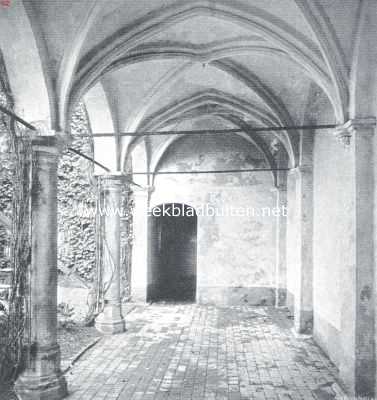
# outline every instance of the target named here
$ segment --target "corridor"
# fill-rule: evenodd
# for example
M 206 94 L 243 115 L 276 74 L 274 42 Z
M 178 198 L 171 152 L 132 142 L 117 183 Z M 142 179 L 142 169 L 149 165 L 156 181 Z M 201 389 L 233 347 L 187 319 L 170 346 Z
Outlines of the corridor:
M 292 324 L 287 311 L 265 307 L 242 306 L 226 308 L 193 304 L 177 305 L 158 303 L 147 306 L 138 306 L 127 317 L 127 333 L 105 337 L 82 357 L 67 375 L 70 392 L 69 400 L 109 399 L 132 400 L 179 400 L 227 399 L 231 400 L 252 399 L 312 399 L 325 400 L 346 398 L 336 380 L 336 369 L 309 337 L 296 337 L 291 330 Z
M 346 398 L 377 399 L 377 0 L 0 0 L 0 399 L 3 384 L 23 400 L 244 399 L 328 400 Z M 66 371 L 66 364 L 95 337 L 102 337 Z M 125 309 L 131 304 L 136 308 L 128 315 Z

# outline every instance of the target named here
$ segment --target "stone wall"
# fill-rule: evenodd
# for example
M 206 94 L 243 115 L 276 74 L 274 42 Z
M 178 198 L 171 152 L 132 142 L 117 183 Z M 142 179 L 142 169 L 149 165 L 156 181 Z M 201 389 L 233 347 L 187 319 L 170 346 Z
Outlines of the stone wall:
M 203 303 L 215 303 L 219 305 L 239 304 L 272 305 L 275 299 L 276 227 L 276 217 L 270 216 L 220 216 L 229 207 L 260 210 L 263 208 L 272 210 L 276 203 L 276 193 L 273 189 L 273 180 L 270 172 L 251 172 L 240 174 L 176 175 L 158 175 L 155 181 L 155 190 L 150 201 L 152 206 L 170 202 L 183 203 L 194 207 L 197 211 L 202 207 L 208 205 L 219 211 L 218 215 L 198 216 L 197 281 L 197 301 Z M 217 137 L 213 135 L 206 135 L 201 138 L 185 138 L 178 141 L 171 147 L 165 160 L 161 166 L 161 170 L 181 170 L 179 171 L 249 168 L 261 168 L 266 166 L 262 156 L 253 145 L 238 137 Z

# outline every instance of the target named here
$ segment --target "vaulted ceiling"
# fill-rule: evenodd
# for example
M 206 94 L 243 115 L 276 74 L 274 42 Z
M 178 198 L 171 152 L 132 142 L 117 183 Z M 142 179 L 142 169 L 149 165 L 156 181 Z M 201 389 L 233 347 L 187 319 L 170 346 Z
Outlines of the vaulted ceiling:
M 276 139 L 280 142 L 292 165 L 297 163 L 299 131 L 292 130 L 278 134 L 259 134 L 248 132 L 248 127 L 298 125 L 314 121 L 318 123 L 342 122 L 347 117 L 349 69 L 353 44 L 351 39 L 355 29 L 358 1 L 350 0 L 112 0 L 23 0 L 35 34 L 40 38 L 40 51 L 44 54 L 55 90 L 59 124 L 63 127 L 74 104 L 83 98 L 95 98 L 100 91 L 105 98 L 92 107 L 88 105 L 89 117 L 98 121 L 98 113 L 104 112 L 103 120 L 111 116 L 111 122 L 92 126 L 116 132 L 128 132 L 170 130 L 197 126 L 195 121 L 201 120 L 200 126 L 205 129 L 237 127 L 255 143 L 271 166 L 275 161 Z M 116 145 L 118 169 L 138 142 L 146 145 L 150 165 L 158 163 L 154 158 L 167 146 L 169 138 L 155 138 L 146 140 L 142 137 L 116 137 Z

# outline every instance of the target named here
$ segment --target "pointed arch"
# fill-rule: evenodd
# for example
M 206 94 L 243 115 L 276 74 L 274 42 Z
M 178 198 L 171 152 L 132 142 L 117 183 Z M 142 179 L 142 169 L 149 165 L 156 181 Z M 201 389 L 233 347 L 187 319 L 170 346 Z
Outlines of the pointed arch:
M 145 131 L 152 130 L 159 130 L 170 121 L 181 118 L 186 113 L 191 110 L 198 110 L 203 106 L 207 108 L 208 113 L 208 106 L 213 105 L 222 107 L 227 114 L 243 116 L 260 124 L 275 126 L 279 124 L 279 119 L 274 115 L 255 105 L 220 91 L 212 89 L 195 94 L 183 100 L 176 104 L 171 104 L 158 111 L 147 119 L 140 125 L 140 129 Z M 279 135 L 277 139 L 281 140 L 289 155 L 292 165 L 295 165 L 295 161 L 296 157 L 288 133 L 284 135 Z M 123 164 L 132 150 L 133 146 L 140 140 L 140 137 L 136 137 L 123 149 L 122 157 Z M 242 129 L 247 127 L 246 122 Z
M 275 161 L 264 144 L 261 141 L 257 140 L 247 133 L 247 128 L 243 122 L 235 116 L 224 116 L 223 113 L 220 117 L 225 121 L 230 122 L 240 128 L 245 128 L 245 132 L 240 132 L 235 135 L 241 137 L 255 147 L 261 153 L 267 164 L 269 168 L 276 169 L 277 166 Z M 150 170 L 153 174 L 151 184 L 153 187 L 156 175 L 166 156 L 170 148 L 178 141 L 188 136 L 189 135 L 183 135 L 179 136 L 172 136 L 160 146 L 155 155 L 152 161 L 151 165 Z M 271 171 L 272 182 L 276 187 L 277 181 L 277 175 L 276 171 Z
M 144 45 L 137 46 L 128 52 L 126 56 L 118 59 L 108 66 L 103 73 L 109 73 L 127 65 L 133 63 L 155 59 L 171 59 L 180 58 L 189 60 L 193 62 L 198 62 L 212 64 L 219 62 L 224 62 L 223 59 L 235 56 L 251 54 L 255 55 L 260 54 L 276 55 L 288 59 L 301 68 L 304 68 L 304 72 L 320 86 L 328 97 L 334 109 L 334 113 L 339 113 L 337 98 L 330 76 L 319 73 L 318 70 L 307 68 L 299 63 L 287 53 L 282 50 L 269 46 L 264 43 L 260 44 L 251 44 L 244 39 L 231 40 L 220 44 L 211 44 L 195 46 L 187 43 L 174 43 L 170 42 L 166 43 L 147 43 Z
M 242 101 L 224 93 L 214 90 L 210 90 L 190 97 L 178 104 L 168 106 L 154 114 L 139 127 L 144 130 L 160 130 L 167 126 L 185 119 L 191 119 L 198 116 L 210 113 L 217 115 L 223 119 L 244 130 L 238 134 L 252 143 L 263 155 L 270 168 L 272 169 L 276 168 L 276 163 L 265 142 L 260 136 L 256 135 L 249 131 L 250 127 L 244 120 L 245 114 L 248 118 L 264 124 L 274 117 L 260 109 L 255 109 L 255 105 Z M 123 149 L 122 161 L 124 169 L 125 162 L 135 147 L 144 137 L 140 136 L 135 138 L 127 148 Z M 176 140 L 179 136 L 173 136 L 164 143 L 163 147 L 168 146 Z M 157 167 L 155 155 L 151 160 L 150 170 L 154 171 Z M 273 178 L 276 185 L 276 173 L 273 171 Z M 284 146 L 287 150 L 287 144 L 283 143 Z M 291 151 L 290 156 L 294 156 Z
M 83 58 L 80 64 L 76 80 L 71 93 L 71 102 L 82 95 L 98 77 L 105 73 L 107 68 L 142 42 L 153 37 L 167 27 L 196 16 L 206 15 L 245 26 L 262 35 L 279 48 L 288 54 L 307 70 L 314 71 L 321 76 L 327 77 L 326 67 L 321 54 L 317 49 L 316 45 L 283 21 L 256 7 L 249 6 L 247 9 L 234 2 L 230 3 L 224 1 L 216 3 L 216 7 L 211 7 L 207 1 L 195 1 L 190 3 L 176 4 L 154 13 L 152 18 L 148 15 L 135 22 L 131 27 L 127 27 L 119 31 L 106 41 L 94 49 Z M 334 111 L 339 114 L 339 108 Z

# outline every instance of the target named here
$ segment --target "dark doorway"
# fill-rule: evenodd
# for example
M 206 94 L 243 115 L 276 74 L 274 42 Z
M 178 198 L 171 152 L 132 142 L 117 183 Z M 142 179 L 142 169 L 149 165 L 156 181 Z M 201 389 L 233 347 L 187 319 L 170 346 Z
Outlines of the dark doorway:
M 150 249 L 149 253 L 148 294 L 148 301 L 162 301 L 191 302 L 195 301 L 196 293 L 197 219 L 195 211 L 192 207 L 183 204 L 173 203 L 157 206 L 152 210 L 152 214 L 149 218 L 150 228 L 150 234 L 149 241 Z

